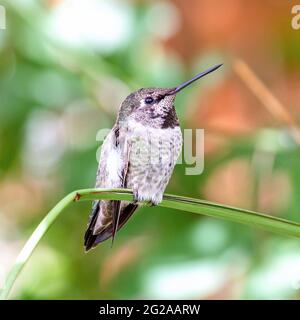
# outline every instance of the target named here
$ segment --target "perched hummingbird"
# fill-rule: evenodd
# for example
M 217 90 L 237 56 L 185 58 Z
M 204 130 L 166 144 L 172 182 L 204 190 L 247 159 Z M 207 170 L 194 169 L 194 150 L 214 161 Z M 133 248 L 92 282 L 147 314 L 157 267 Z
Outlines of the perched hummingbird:
M 94 202 L 87 230 L 84 239 L 85 250 L 87 251 L 109 238 L 114 239 L 116 233 L 127 221 L 139 206 L 139 202 L 148 202 L 153 205 L 159 204 L 162 200 L 163 194 L 170 178 L 182 147 L 182 135 L 174 106 L 174 101 L 177 93 L 195 81 L 219 68 L 221 64 L 213 67 L 197 75 L 193 78 L 173 88 L 143 88 L 130 94 L 123 102 L 120 107 L 116 123 L 103 142 L 97 174 L 96 183 L 96 188 L 128 188 L 133 189 L 134 201 L 99 200 Z

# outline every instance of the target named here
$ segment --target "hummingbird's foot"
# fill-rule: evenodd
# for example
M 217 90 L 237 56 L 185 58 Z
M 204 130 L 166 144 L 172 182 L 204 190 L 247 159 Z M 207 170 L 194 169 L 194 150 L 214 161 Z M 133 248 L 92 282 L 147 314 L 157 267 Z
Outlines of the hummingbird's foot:
M 144 203 L 149 206 L 155 206 L 159 204 L 162 200 L 162 195 L 160 194 L 149 195 L 149 193 L 145 193 L 137 191 L 138 190 L 133 190 L 133 203 L 135 204 L 140 203 Z

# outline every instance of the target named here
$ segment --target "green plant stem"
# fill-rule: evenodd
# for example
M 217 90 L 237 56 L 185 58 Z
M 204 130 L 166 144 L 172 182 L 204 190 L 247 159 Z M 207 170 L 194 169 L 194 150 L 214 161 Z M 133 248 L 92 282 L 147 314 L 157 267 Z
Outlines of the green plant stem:
M 5 280 L 3 287 L 0 291 L 0 299 L 7 299 L 8 296 L 16 279 L 30 257 L 33 251 L 41 239 L 58 216 L 74 199 L 74 193 L 71 193 L 61 200 L 45 217 L 34 231 L 28 240 L 19 254 L 13 266 Z
M 300 237 L 300 224 L 294 222 L 263 214 L 213 203 L 202 200 L 166 194 L 162 202 L 158 206 L 199 214 L 220 218 L 231 221 L 259 227 L 269 231 L 288 236 Z M 7 299 L 12 288 L 18 276 L 41 239 L 63 210 L 74 201 L 88 201 L 101 199 L 120 200 L 125 200 L 132 201 L 133 198 L 131 190 L 125 189 L 82 189 L 71 193 L 62 199 L 45 217 L 32 234 L 18 256 L 15 263 L 5 279 L 4 285 L 0 292 L 0 299 Z

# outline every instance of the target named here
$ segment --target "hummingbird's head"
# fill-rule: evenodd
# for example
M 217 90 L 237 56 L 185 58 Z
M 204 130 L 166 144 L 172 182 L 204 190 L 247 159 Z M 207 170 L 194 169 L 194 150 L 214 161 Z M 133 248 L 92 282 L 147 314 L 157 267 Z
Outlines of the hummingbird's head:
M 176 94 L 170 94 L 175 88 L 142 88 L 130 94 L 123 102 L 120 109 L 119 116 L 119 121 L 125 121 L 133 119 L 145 125 L 155 127 L 159 127 L 163 124 L 164 118 L 175 108 L 173 107 Z
M 164 128 L 165 127 L 172 127 L 179 124 L 174 107 L 174 101 L 177 93 L 195 81 L 212 72 L 219 68 L 221 64 L 213 67 L 201 73 L 189 80 L 173 88 L 143 88 L 130 94 L 122 103 L 119 114 L 119 121 L 125 121 L 129 119 L 133 119 L 143 124 L 148 126 Z

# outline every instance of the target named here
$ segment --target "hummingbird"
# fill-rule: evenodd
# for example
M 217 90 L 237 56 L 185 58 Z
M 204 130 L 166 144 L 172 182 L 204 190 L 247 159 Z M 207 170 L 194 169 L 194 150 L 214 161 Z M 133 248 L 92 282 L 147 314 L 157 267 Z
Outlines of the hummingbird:
M 162 202 L 163 194 L 171 176 L 182 147 L 182 135 L 174 104 L 177 93 L 202 77 L 218 69 L 223 64 L 218 64 L 200 73 L 191 79 L 175 87 L 169 88 L 142 88 L 128 95 L 121 104 L 115 124 L 104 140 L 102 145 L 95 187 L 100 188 L 130 188 L 133 192 L 133 201 L 101 200 L 94 201 L 92 210 L 84 239 L 84 246 L 86 252 L 111 237 L 113 243 L 116 233 L 128 220 L 141 204 L 146 202 L 154 206 Z

